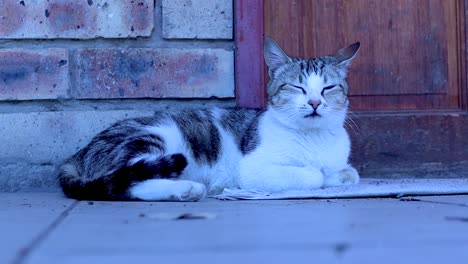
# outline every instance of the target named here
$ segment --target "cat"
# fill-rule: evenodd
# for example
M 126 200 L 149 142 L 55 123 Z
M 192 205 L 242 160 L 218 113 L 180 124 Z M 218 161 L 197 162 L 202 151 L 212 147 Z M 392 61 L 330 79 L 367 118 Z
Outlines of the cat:
M 309 190 L 323 187 L 356 184 L 359 180 L 359 174 L 348 162 L 350 151 L 350 141 L 344 126 L 348 105 L 348 86 L 346 80 L 347 69 L 360 48 L 359 41 L 338 51 L 335 55 L 309 59 L 304 59 L 289 57 L 272 38 L 266 38 L 264 45 L 264 58 L 268 68 L 269 81 L 267 90 L 268 104 L 267 109 L 217 108 L 161 112 L 150 117 L 127 119 L 114 124 L 94 137 L 90 143 L 64 162 L 59 169 L 59 182 L 66 196 L 81 200 L 139 200 L 162 201 L 197 201 L 208 195 L 220 194 L 225 188 L 237 188 L 270 192 L 278 192 L 290 190 Z

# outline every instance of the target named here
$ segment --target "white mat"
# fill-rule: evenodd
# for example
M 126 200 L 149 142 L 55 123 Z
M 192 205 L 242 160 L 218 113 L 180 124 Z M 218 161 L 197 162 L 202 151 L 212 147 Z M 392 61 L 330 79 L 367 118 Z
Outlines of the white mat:
M 436 195 L 459 194 L 468 194 L 468 179 L 387 179 L 362 179 L 360 183 L 356 185 L 325 188 L 307 191 L 289 191 L 278 193 L 270 193 L 252 190 L 226 189 L 220 194 L 212 197 L 223 200 L 261 200 L 284 199 L 302 199 L 325 198 L 353 198 L 376 197 L 397 197 L 413 195 Z

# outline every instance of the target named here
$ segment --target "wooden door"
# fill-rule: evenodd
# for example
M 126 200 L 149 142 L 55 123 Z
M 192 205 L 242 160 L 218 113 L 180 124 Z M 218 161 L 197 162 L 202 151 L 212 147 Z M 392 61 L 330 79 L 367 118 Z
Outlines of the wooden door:
M 351 116 L 354 121 L 348 127 L 353 142 L 352 161 L 365 176 L 406 177 L 452 177 L 468 176 L 468 121 L 467 108 L 468 96 L 466 82 L 465 0 L 394 0 L 390 1 L 372 0 L 263 0 L 263 27 L 265 36 L 273 37 L 290 56 L 311 57 L 332 54 L 339 49 L 357 41 L 361 41 L 361 50 L 351 66 L 349 75 Z

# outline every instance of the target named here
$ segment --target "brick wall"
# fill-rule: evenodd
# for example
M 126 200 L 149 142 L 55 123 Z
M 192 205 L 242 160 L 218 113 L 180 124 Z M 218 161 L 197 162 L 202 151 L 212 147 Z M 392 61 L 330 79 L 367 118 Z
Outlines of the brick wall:
M 2 142 L 0 150 L 0 190 L 9 191 L 51 187 L 56 189 L 55 172 L 57 164 L 88 142 L 91 136 L 118 119 L 132 116 L 151 115 L 155 110 L 216 105 L 223 106 L 234 106 L 234 87 L 233 20 L 232 0 L 131 0 L 125 1 L 91 0 L 0 0 L 0 137 Z

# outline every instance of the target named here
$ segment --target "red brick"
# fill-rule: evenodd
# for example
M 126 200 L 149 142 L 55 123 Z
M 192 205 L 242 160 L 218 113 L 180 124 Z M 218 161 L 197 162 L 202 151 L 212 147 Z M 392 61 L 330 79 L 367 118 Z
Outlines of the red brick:
M 97 0 L 42 0 L 30 1 L 2 0 L 0 11 L 0 38 L 11 39 L 46 38 L 79 38 L 83 39 L 99 37 L 112 38 L 118 38 L 144 36 L 150 36 L 154 25 L 154 0 L 146 0 L 117 1 Z
M 175 98 L 180 97 L 189 98 L 203 98 L 216 97 L 225 98 L 234 96 L 234 73 L 233 52 L 220 49 L 84 49 L 78 51 L 78 89 L 73 95 L 78 98 Z
M 68 52 L 64 49 L 50 49 L 36 50 L 14 49 L 0 49 L 0 100 L 19 100 L 42 99 L 55 99 L 67 96 L 68 85 L 69 81 L 69 69 Z

